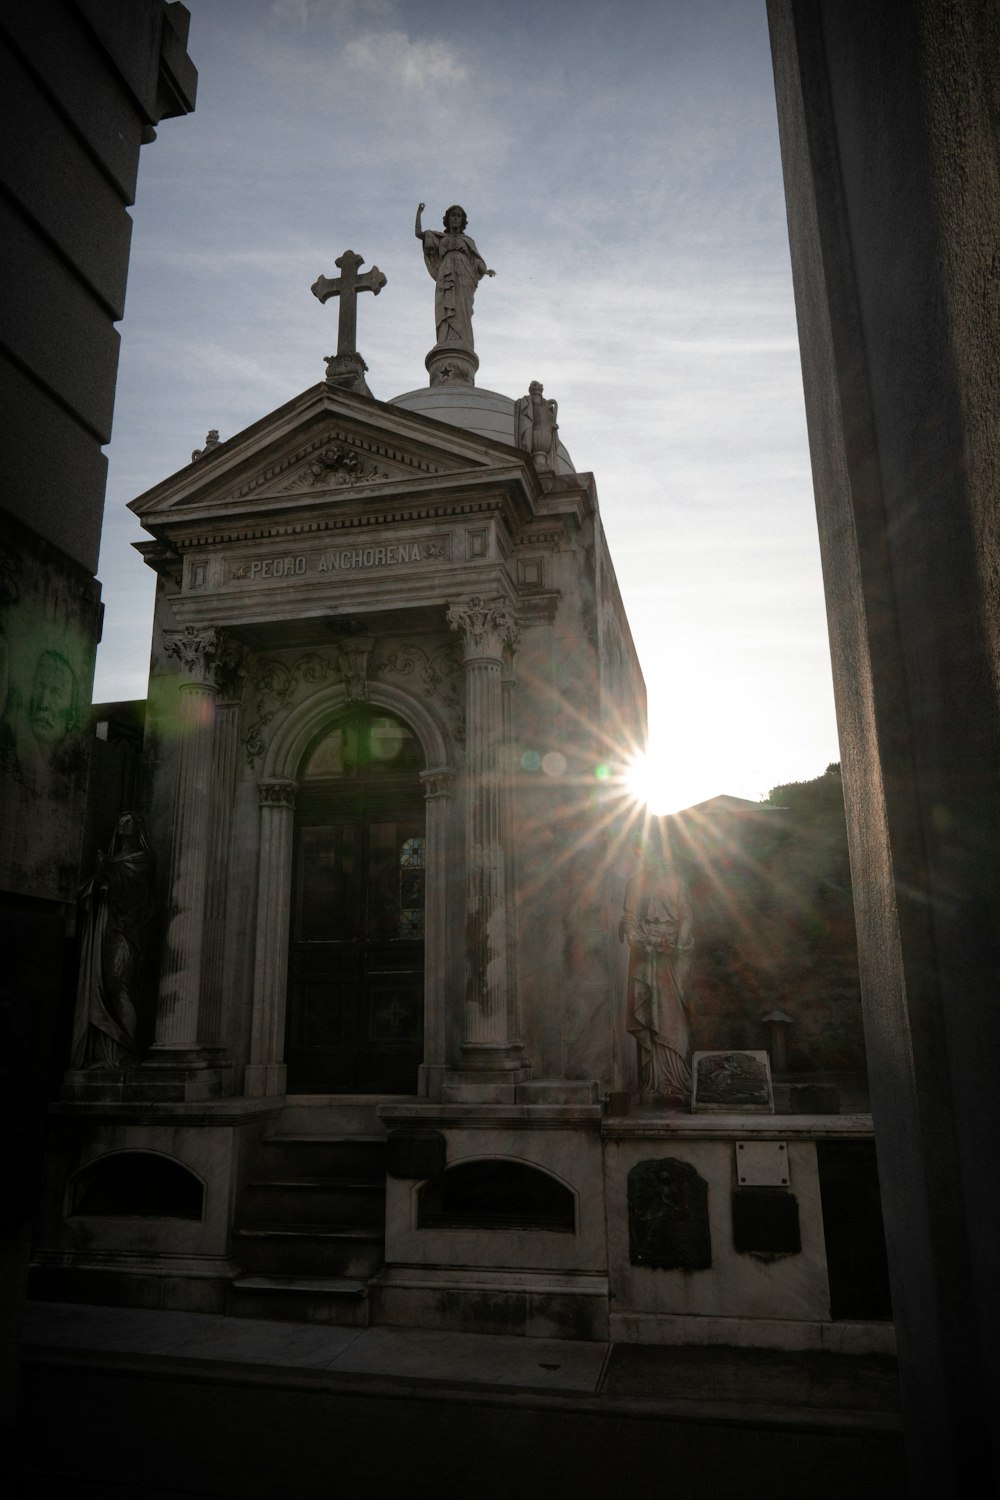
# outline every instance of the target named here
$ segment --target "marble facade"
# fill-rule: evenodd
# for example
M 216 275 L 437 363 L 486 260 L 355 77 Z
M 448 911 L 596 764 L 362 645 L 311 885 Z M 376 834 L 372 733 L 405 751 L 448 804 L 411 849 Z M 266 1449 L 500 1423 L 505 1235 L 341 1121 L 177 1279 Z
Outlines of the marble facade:
M 625 1030 L 627 951 L 618 934 L 637 809 L 624 791 L 624 761 L 645 739 L 645 690 L 603 533 L 593 475 L 577 473 L 553 428 L 543 464 L 518 442 L 516 402 L 470 384 L 432 386 L 384 403 L 332 376 L 238 435 L 216 444 L 132 504 L 152 539 L 139 547 L 158 579 L 144 748 L 145 823 L 162 880 L 138 1062 L 126 1068 L 73 1070 L 55 1112 L 45 1220 L 34 1279 L 41 1295 L 273 1316 L 583 1338 L 833 1347 L 840 1334 L 831 1319 L 815 1141 L 830 1125 L 819 1119 L 608 1112 L 637 1091 L 634 1043 Z M 390 735 L 399 767 L 378 781 L 374 738 L 365 796 L 419 873 L 395 875 L 399 924 L 359 985 L 358 1034 L 349 1047 L 339 1037 L 340 972 L 314 969 L 331 905 L 375 911 L 386 889 L 371 820 L 355 850 L 341 778 L 351 734 Z M 705 1186 L 712 1256 L 696 1273 L 630 1265 L 628 1175 L 638 1162 L 682 1161 Z M 792 1254 L 736 1252 L 729 1221 L 737 1139 L 785 1143 L 801 1243 Z M 886 1324 L 853 1335 L 859 1347 L 885 1347 Z M 864 1116 L 835 1122 L 834 1133 L 871 1136 Z M 422 947 L 406 935 L 420 905 Z

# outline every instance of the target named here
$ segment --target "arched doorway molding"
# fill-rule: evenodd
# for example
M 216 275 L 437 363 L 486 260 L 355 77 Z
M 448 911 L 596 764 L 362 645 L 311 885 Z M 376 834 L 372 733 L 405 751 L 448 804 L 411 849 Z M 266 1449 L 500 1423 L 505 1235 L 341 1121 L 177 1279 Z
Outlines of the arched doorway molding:
M 358 706 L 342 685 L 321 688 L 289 712 L 278 726 L 267 749 L 259 782 L 259 850 L 256 930 L 250 1060 L 245 1072 L 244 1093 L 249 1097 L 280 1097 L 286 1093 L 286 1072 L 283 1060 L 287 995 L 288 953 L 295 796 L 303 760 L 314 739 L 342 713 Z M 445 1063 L 446 885 L 447 862 L 444 857 L 454 775 L 445 726 L 428 705 L 394 684 L 369 683 L 368 706 L 387 710 L 411 726 L 421 745 L 427 769 L 420 775 L 426 790 L 427 876 L 425 918 L 425 1040 L 420 1092 L 427 1092 L 429 1078 L 442 1071 Z
M 291 711 L 278 727 L 265 754 L 261 779 L 297 781 L 304 755 L 317 734 L 340 713 L 357 706 L 356 701 L 350 700 L 342 685 L 320 689 Z M 367 702 L 370 707 L 383 708 L 403 719 L 413 729 L 421 744 L 427 769 L 449 768 L 450 763 L 447 734 L 443 723 L 423 701 L 394 685 L 370 681 Z

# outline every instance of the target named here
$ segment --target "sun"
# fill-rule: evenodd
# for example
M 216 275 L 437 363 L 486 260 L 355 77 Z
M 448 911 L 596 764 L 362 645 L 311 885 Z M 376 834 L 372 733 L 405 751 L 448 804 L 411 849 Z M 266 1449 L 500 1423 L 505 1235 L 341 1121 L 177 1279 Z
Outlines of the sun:
M 674 769 L 651 754 L 637 754 L 632 759 L 626 771 L 626 783 L 632 796 L 652 814 L 658 816 L 677 811 L 683 804 L 683 794 L 673 776 Z
M 661 817 L 688 809 L 716 795 L 725 779 L 711 753 L 697 754 L 660 753 L 653 745 L 644 754 L 637 753 L 630 757 L 625 774 L 625 782 L 629 793 L 651 816 Z

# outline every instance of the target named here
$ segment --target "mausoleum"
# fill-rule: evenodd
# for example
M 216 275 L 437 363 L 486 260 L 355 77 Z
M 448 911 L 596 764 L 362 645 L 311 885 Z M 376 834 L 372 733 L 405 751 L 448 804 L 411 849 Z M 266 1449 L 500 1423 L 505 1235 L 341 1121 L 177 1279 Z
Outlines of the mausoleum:
M 358 291 L 382 292 L 386 277 L 348 250 L 312 290 L 339 300 L 340 336 L 325 379 L 232 437 L 211 436 L 188 465 L 131 503 L 149 537 L 139 548 L 158 579 L 140 772 L 108 823 L 89 898 L 71 1064 L 53 1112 L 49 1180 L 33 1284 L 45 1296 L 314 1320 L 600 1339 L 864 1349 L 892 1347 L 887 1305 L 837 1265 L 872 1124 L 864 1109 L 829 1113 L 821 1089 L 799 1110 L 767 1045 L 699 1048 L 697 1015 L 661 1090 L 637 1070 L 636 1009 L 636 929 L 651 913 L 627 908 L 643 814 L 627 791 L 626 761 L 645 741 L 645 688 L 601 522 L 595 477 L 573 468 L 571 411 L 563 423 L 531 366 L 516 397 L 480 387 L 471 324 L 475 287 L 488 272 L 456 206 L 441 233 L 416 229 L 435 288 L 436 341 L 425 362 L 430 383 L 383 402 L 370 393 L 354 335 Z M 658 886 L 667 945 L 698 961 L 698 911 L 678 938 L 673 882 Z M 686 1004 L 676 965 L 662 981 Z

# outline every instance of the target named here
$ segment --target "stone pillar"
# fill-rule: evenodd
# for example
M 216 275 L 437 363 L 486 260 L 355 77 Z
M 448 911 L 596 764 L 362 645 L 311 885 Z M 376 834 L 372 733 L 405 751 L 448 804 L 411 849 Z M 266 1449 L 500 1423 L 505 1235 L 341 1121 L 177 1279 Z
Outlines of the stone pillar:
M 213 754 L 214 766 L 209 859 L 209 866 L 200 1032 L 203 1040 L 210 1044 L 218 1044 L 223 1040 L 225 979 L 226 909 L 229 884 L 229 854 L 239 748 L 240 701 L 246 674 L 247 649 L 230 638 L 224 642 L 216 674 L 219 690 L 215 719 Z
M 283 1059 L 287 982 L 292 855 L 296 782 L 273 779 L 259 782 L 260 816 L 259 867 L 250 1062 L 245 1071 L 244 1092 L 249 1098 L 284 1095 L 286 1071 Z
M 509 923 L 505 838 L 505 773 L 502 762 L 504 727 L 502 683 L 504 650 L 515 643 L 520 629 L 504 602 L 474 597 L 448 608 L 448 622 L 462 637 L 466 685 L 467 836 L 466 979 L 462 1052 L 464 1068 L 510 1071 L 523 1067 L 521 1048 L 516 1035 L 508 961 Z
M 449 967 L 447 917 L 447 881 L 450 862 L 447 856 L 447 823 L 454 787 L 455 772 L 449 768 L 437 768 L 421 773 L 426 803 L 425 832 L 426 841 L 424 1061 L 419 1071 L 418 1092 L 422 1097 L 438 1099 L 447 1061 L 447 980 Z
M 517 881 L 513 789 L 515 771 L 516 739 L 514 713 L 514 645 L 513 641 L 504 654 L 501 682 L 503 717 L 503 735 L 501 759 L 505 881 L 507 916 L 507 970 L 511 1033 L 520 1036 L 516 929 L 517 913 Z
M 217 692 L 215 670 L 221 646 L 220 632 L 211 627 L 188 626 L 182 633 L 166 641 L 166 651 L 180 662 L 179 711 L 180 752 L 175 796 L 169 889 L 171 914 L 166 938 L 157 1009 L 154 1050 L 190 1051 L 199 1045 L 199 1032 L 203 945 L 208 890 L 211 804 L 214 787 L 214 729 Z
M 1000 12 L 982 0 L 770 1 L 768 7 L 803 377 L 829 623 L 857 926 L 867 1051 L 909 1463 L 909 1496 L 938 1499 L 1000 1493 L 1000 1298 L 997 1293 L 1000 1012 L 1000 661 L 997 360 L 1000 337 L 1000 124 L 996 88 Z

